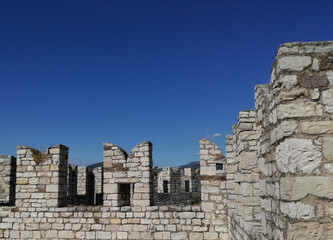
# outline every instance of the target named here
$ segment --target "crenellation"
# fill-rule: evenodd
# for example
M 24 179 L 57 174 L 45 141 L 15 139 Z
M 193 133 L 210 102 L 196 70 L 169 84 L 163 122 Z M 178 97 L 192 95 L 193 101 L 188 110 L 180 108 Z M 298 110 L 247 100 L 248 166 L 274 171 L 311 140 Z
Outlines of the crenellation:
M 331 239 L 333 235 L 333 193 L 333 126 L 332 122 L 333 96 L 332 74 L 333 42 L 318 42 L 302 43 L 283 43 L 278 49 L 272 69 L 270 83 L 255 86 L 255 110 L 241 111 L 230 135 L 226 136 L 226 158 L 217 145 L 207 140 L 200 140 L 200 169 L 165 168 L 160 172 L 152 166 L 152 144 L 148 142 L 138 143 L 128 155 L 122 148 L 110 143 L 104 143 L 103 166 L 92 169 L 68 165 L 68 148 L 62 145 L 55 145 L 43 152 L 24 146 L 17 146 L 17 159 L 12 156 L 0 156 L 0 239 L 169 239 L 278 240 Z M 199 202 L 190 201 L 198 197 Z
M 184 169 L 167 167 L 162 169 L 159 173 L 157 168 L 153 169 L 153 205 L 183 205 L 196 204 L 200 203 L 200 191 L 201 193 L 200 184 L 200 173 L 199 169 L 186 168 Z

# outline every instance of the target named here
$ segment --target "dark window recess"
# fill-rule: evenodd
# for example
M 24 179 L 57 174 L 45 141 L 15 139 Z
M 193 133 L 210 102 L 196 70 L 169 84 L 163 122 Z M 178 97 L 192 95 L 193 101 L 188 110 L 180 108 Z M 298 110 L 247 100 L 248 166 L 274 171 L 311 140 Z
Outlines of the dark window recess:
M 221 163 L 217 163 L 216 166 L 216 170 L 223 170 L 223 164 Z
M 125 206 L 129 206 L 130 204 L 130 184 L 122 183 L 121 182 L 118 186 L 118 191 L 120 203 L 120 205 Z
M 185 192 L 190 192 L 189 180 L 185 180 Z
M 168 181 L 164 180 L 163 183 L 163 193 L 168 193 Z

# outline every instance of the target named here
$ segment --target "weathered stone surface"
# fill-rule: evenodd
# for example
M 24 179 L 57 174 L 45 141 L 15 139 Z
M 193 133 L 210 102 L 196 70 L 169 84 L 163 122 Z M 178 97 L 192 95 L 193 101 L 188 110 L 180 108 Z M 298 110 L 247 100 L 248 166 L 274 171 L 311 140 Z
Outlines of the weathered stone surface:
M 323 142 L 323 155 L 326 161 L 333 161 L 333 137 L 325 137 Z
M 281 199 L 289 201 L 293 201 L 301 199 L 305 197 L 310 194 L 320 197 L 324 197 L 329 199 L 333 199 L 333 191 L 330 190 L 333 189 L 333 177 L 327 176 L 328 177 L 322 176 L 312 176 L 310 177 L 285 177 L 281 178 L 280 189 Z
M 309 71 L 307 72 L 301 72 L 303 73 L 298 76 L 298 82 L 300 86 L 307 88 L 315 88 L 328 86 L 329 82 L 328 82 L 326 74 L 323 72 L 313 72 Z
M 281 57 L 278 61 L 277 65 L 278 69 L 284 70 L 295 71 L 301 71 L 311 64 L 311 57 L 305 56 L 287 56 L 285 57 Z
M 297 118 L 302 117 L 321 116 L 322 114 L 322 110 L 321 106 L 313 102 L 291 102 L 293 103 L 283 104 L 278 106 L 277 109 L 277 117 L 278 119 Z
M 305 173 L 311 173 L 316 171 L 320 165 L 322 158 L 322 154 L 320 150 L 313 143 L 311 139 L 302 139 L 290 138 L 292 139 L 287 139 L 278 145 L 276 149 L 275 155 L 277 166 L 280 171 L 284 173 L 290 172 L 295 174 L 297 171 L 301 171 Z
M 326 54 L 328 55 L 324 55 L 320 57 L 319 62 L 319 70 L 332 70 L 333 68 L 333 55 L 331 54 Z
M 294 223 L 290 223 L 288 224 L 287 233 L 287 237 L 288 236 L 286 240 L 328 240 L 332 239 L 333 233 L 333 223 L 329 223 L 307 222 L 302 222 L 296 223 L 298 222 Z
M 294 46 L 290 47 L 286 46 L 283 46 L 279 47 L 277 54 L 279 57 L 279 55 L 290 54 L 294 54 L 298 53 L 299 49 L 298 51 L 298 46 Z
M 333 121 L 317 121 L 315 122 L 305 122 L 301 124 L 301 128 L 303 133 L 310 134 L 317 134 L 315 135 L 324 134 L 333 133 Z
M 329 82 L 329 85 L 333 85 L 333 71 L 327 71 L 326 74 L 327 78 Z
M 333 90 L 332 88 L 322 92 L 323 102 L 323 103 L 325 106 L 325 110 L 330 113 L 333 113 Z
M 316 209 L 313 206 L 304 204 L 300 202 L 281 202 L 280 205 L 280 209 L 283 214 L 287 216 L 292 218 L 296 218 L 309 219 L 315 216 L 314 210 Z

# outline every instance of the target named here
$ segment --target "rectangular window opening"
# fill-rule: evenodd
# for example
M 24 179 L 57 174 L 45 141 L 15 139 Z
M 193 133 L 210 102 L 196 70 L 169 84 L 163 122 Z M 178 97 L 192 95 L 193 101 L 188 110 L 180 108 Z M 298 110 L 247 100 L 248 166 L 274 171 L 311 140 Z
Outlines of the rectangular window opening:
M 163 193 L 168 193 L 168 181 L 164 180 L 163 183 Z
M 130 196 L 131 198 L 130 189 L 130 184 L 124 183 L 119 183 L 118 186 L 118 200 L 119 206 L 130 206 Z
M 216 166 L 216 170 L 223 170 L 223 164 L 221 163 L 217 163 Z
M 189 180 L 185 180 L 185 192 L 190 192 L 190 187 Z

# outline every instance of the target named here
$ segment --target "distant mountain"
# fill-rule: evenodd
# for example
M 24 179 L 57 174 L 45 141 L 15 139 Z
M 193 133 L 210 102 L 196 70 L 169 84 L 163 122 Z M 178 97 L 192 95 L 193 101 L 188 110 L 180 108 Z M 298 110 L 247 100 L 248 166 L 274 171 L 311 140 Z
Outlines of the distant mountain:
M 99 163 L 92 164 L 87 166 L 87 168 L 92 169 L 99 167 L 103 167 L 103 162 L 99 162 Z
M 182 169 L 187 168 L 191 168 L 195 170 L 199 168 L 200 168 L 200 161 L 193 161 L 184 165 L 176 166 L 174 167 L 178 167 Z M 159 171 L 163 169 L 161 168 L 159 168 Z
M 187 168 L 191 168 L 195 170 L 199 168 L 200 168 L 200 161 L 193 161 L 184 165 L 177 166 L 175 166 L 180 168 L 182 169 Z M 87 168 L 92 169 L 99 167 L 102 167 L 103 166 L 103 162 L 98 162 L 100 163 L 97 163 L 87 166 Z M 158 171 L 161 171 L 162 169 L 163 168 L 159 168 Z

